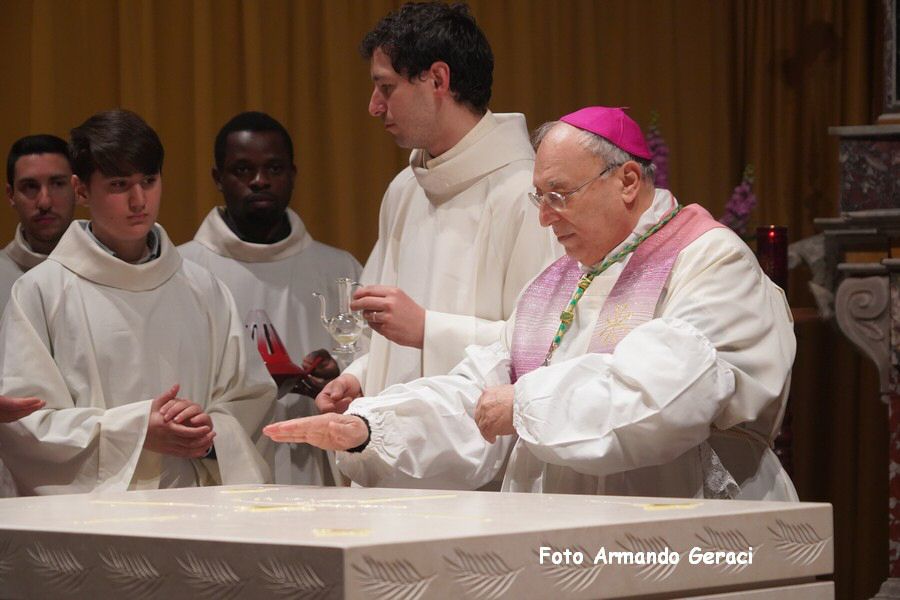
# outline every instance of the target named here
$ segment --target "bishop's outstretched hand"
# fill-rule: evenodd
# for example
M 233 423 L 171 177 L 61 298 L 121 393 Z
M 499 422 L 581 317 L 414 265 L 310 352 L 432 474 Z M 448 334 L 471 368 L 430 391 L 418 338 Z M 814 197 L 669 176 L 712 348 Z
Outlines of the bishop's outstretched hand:
M 369 431 L 364 421 L 358 416 L 333 413 L 295 419 L 273 423 L 263 428 L 263 433 L 277 442 L 306 443 L 327 450 L 348 450 L 364 444 L 369 436 Z

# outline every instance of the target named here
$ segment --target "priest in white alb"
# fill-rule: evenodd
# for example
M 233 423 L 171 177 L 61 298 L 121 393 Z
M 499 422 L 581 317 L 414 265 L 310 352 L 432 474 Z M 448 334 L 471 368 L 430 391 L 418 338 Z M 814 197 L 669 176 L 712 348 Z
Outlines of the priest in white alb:
M 75 206 L 75 197 L 66 141 L 49 134 L 24 136 L 13 143 L 7 156 L 7 197 L 13 210 L 17 213 L 18 222 L 13 239 L 0 251 L 0 315 L 8 302 L 13 284 L 25 272 L 44 261 L 55 246 L 72 220 Z M 16 420 L 43 406 L 43 401 L 36 398 L 0 397 L 0 421 L 7 422 Z M 10 497 L 18 495 L 12 476 L 0 461 L 0 497 Z
M 377 394 L 390 385 L 425 376 L 445 374 L 462 358 L 465 346 L 493 341 L 515 307 L 515 300 L 523 285 L 560 254 L 550 235 L 538 226 L 536 210 L 527 201 L 534 156 L 523 114 L 495 114 L 489 110 L 494 59 L 487 39 L 464 4 L 408 3 L 382 19 L 361 43 L 362 55 L 369 60 L 373 89 L 369 104 L 369 114 L 379 118 L 400 147 L 412 149 L 408 166 L 392 180 L 382 200 L 377 242 L 365 266 L 361 281 L 368 285 L 357 291 L 351 308 L 362 311 L 374 333 L 368 353 L 355 361 L 315 399 L 321 411 L 339 409 L 356 396 Z
M 256 351 L 246 343 L 243 325 L 229 291 L 205 269 L 183 260 L 156 219 L 161 198 L 163 149 L 157 134 L 139 117 L 125 110 L 97 113 L 72 131 L 71 152 L 76 194 L 91 212 L 91 221 L 73 221 L 48 259 L 18 279 L 0 326 L 0 394 L 41 398 L 47 405 L 14 423 L 0 424 L 0 451 L 23 495 L 179 487 L 223 483 L 262 483 L 270 480 L 268 468 L 255 449 L 255 438 L 271 411 L 275 388 Z
M 60 239 L 72 220 L 75 206 L 75 195 L 71 180 L 72 174 L 66 141 L 52 135 L 40 134 L 23 137 L 12 144 L 7 159 L 7 197 L 19 220 L 13 239 L 0 251 L 0 313 L 7 303 L 13 283 L 25 272 L 44 261 Z
M 654 189 L 651 155 L 638 125 L 619 108 L 589 107 L 542 127 L 535 136 L 537 149 L 532 200 L 539 205 L 541 225 L 550 227 L 567 253 L 523 289 L 514 315 L 494 344 L 471 347 L 450 374 L 390 387 L 378 396 L 354 400 L 344 414 L 333 413 L 268 426 L 264 432 L 277 440 L 304 441 L 337 450 L 340 469 L 359 484 L 474 489 L 495 475 L 509 455 L 502 488 L 508 491 L 782 500 L 797 500 L 793 484 L 770 448 L 783 416 L 796 344 L 785 294 L 765 276 L 749 247 L 697 205 L 682 206 L 668 190 Z
M 324 349 L 331 348 L 333 341 L 320 320 L 319 305 L 312 293 L 318 292 L 326 296 L 332 312 L 337 305 L 336 278 L 343 277 L 358 281 L 362 268 L 349 253 L 314 240 L 298 214 L 289 207 L 296 174 L 292 139 L 286 129 L 274 118 L 262 112 L 243 112 L 230 119 L 216 135 L 213 178 L 224 199 L 224 206 L 213 208 L 202 223 L 193 240 L 179 247 L 182 256 L 208 269 L 228 287 L 243 319 L 253 310 L 264 310 L 292 359 L 299 363 L 306 355 L 308 365 L 315 356 L 324 358 L 301 393 L 287 393 L 277 400 L 273 419 L 279 420 L 318 414 L 313 400 L 325 381 L 337 376 L 337 366 Z M 274 483 L 317 485 L 339 482 L 332 456 L 306 445 L 272 445 L 266 437 L 262 451 L 273 466 Z

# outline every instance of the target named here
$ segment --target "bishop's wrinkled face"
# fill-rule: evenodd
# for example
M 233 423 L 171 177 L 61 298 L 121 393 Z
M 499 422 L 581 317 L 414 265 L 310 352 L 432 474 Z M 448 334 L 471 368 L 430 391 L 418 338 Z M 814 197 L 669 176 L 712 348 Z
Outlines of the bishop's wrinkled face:
M 396 144 L 402 148 L 428 148 L 432 137 L 436 129 L 436 111 L 435 100 L 433 96 L 434 84 L 426 72 L 410 80 L 394 70 L 389 56 L 379 49 L 375 49 L 370 64 L 370 71 L 374 86 L 368 109 L 371 115 L 382 119 L 385 129 L 394 137 Z
M 75 193 L 72 183 L 72 172 L 68 159 L 60 154 L 48 153 L 21 156 L 15 163 L 13 184 L 7 187 L 7 194 L 11 205 L 18 214 L 26 239 L 35 251 L 48 254 L 72 221 L 75 203 Z
M 542 203 L 539 214 L 541 225 L 552 229 L 567 255 L 586 265 L 592 265 L 600 261 L 630 234 L 633 225 L 623 200 L 623 184 L 619 176 L 622 167 L 613 168 L 601 176 L 597 177 L 607 166 L 603 160 L 583 147 L 576 128 L 563 123 L 548 132 L 538 148 L 536 155 L 533 182 L 538 194 L 551 191 L 565 194 L 588 182 L 584 187 L 567 198 L 564 208 L 554 209 Z
M 239 223 L 271 223 L 281 218 L 291 199 L 296 171 L 283 136 L 277 131 L 241 131 L 228 134 L 222 169 L 213 169 L 213 176 L 219 191 L 223 194 L 228 214 Z

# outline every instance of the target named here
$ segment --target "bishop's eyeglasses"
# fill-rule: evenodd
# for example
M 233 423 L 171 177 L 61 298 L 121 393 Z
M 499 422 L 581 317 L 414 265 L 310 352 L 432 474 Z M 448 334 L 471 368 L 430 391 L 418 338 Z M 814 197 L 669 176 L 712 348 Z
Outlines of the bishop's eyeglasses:
M 565 208 L 568 199 L 575 194 L 610 171 L 622 165 L 613 163 L 606 166 L 599 174 L 572 190 L 564 193 L 554 192 L 553 191 L 540 193 L 534 192 L 529 192 L 528 196 L 532 203 L 540 209 L 542 204 L 546 204 L 551 208 L 555 210 L 561 210 Z

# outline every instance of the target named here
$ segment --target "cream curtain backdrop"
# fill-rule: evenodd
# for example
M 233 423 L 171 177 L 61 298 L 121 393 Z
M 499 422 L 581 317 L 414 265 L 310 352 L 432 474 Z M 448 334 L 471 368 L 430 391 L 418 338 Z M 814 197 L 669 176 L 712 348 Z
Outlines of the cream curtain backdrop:
M 161 221 L 177 243 L 189 240 L 207 211 L 220 201 L 210 176 L 214 134 L 229 117 L 245 109 L 265 110 L 283 122 L 294 138 L 298 175 L 293 203 L 314 237 L 366 259 L 376 237 L 378 208 L 383 190 L 408 157 L 365 111 L 371 90 L 367 64 L 356 54 L 360 38 L 381 16 L 401 3 L 387 0 L 1 0 L 0 21 L 4 93 L 0 95 L 0 145 L 5 152 L 14 139 L 30 133 L 49 132 L 62 136 L 94 112 L 120 106 L 136 111 L 159 131 L 167 152 Z M 670 188 L 685 202 L 700 202 L 718 216 L 747 163 L 755 165 L 759 203 L 751 224 L 786 224 L 793 240 L 815 233 L 812 218 L 837 213 L 837 142 L 827 134 L 827 126 L 872 123 L 879 73 L 877 0 L 472 0 L 470 6 L 494 47 L 496 62 L 492 110 L 525 112 L 531 127 L 587 104 L 630 106 L 632 115 L 646 127 L 654 110 L 670 149 Z M 835 502 L 838 598 L 870 597 L 886 574 L 886 431 L 871 369 L 826 323 L 797 325 L 800 344 L 794 379 L 796 479 L 802 498 Z M 13 211 L 0 209 L 0 235 L 9 240 L 15 224 Z

